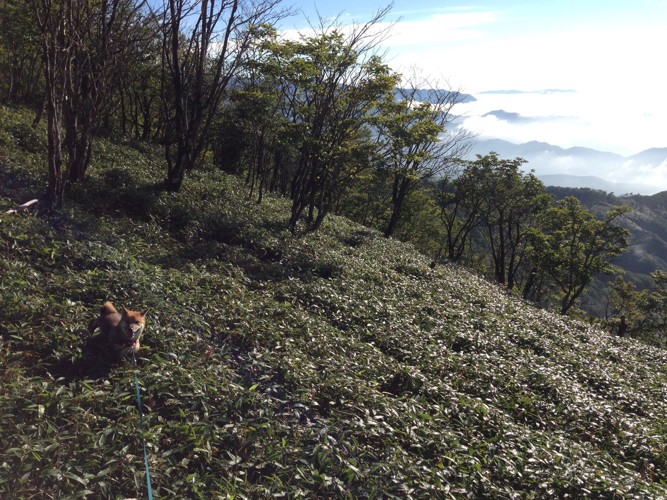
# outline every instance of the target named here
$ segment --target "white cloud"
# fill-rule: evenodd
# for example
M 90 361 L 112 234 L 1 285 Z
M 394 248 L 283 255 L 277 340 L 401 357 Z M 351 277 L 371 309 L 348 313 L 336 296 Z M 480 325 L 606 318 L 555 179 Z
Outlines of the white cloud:
M 667 159 L 657 166 L 646 164 L 638 164 L 634 161 L 628 161 L 623 164 L 622 168 L 608 174 L 609 180 L 613 182 L 624 182 L 628 179 L 634 182 L 645 184 L 654 187 L 656 192 L 660 191 L 667 190 Z
M 667 110 L 657 113 L 646 113 L 642 106 L 636 107 L 628 91 L 607 97 L 594 92 L 585 91 L 573 93 L 544 93 L 504 95 L 476 94 L 478 101 L 460 105 L 457 111 L 464 114 L 466 127 L 484 136 L 496 137 L 515 142 L 527 142 L 533 140 L 548 142 L 562 147 L 583 146 L 630 155 L 652 147 L 667 146 Z M 515 123 L 501 120 L 494 116 L 482 116 L 492 111 L 500 109 L 534 119 L 527 123 Z M 555 116 L 565 117 L 556 120 Z
M 432 47 L 442 43 L 477 40 L 483 38 L 485 33 L 482 27 L 491 24 L 497 20 L 493 12 L 461 12 L 459 13 L 449 13 L 435 14 L 425 19 L 417 21 L 403 21 L 396 24 L 388 43 L 392 48 L 407 53 L 411 53 L 410 47 L 421 49 L 425 46 L 430 53 Z
M 648 8 L 646 2 L 627 2 L 629 8 L 627 17 L 611 7 L 598 7 L 582 2 L 574 13 L 560 12 L 561 17 L 551 19 L 542 14 L 539 9 L 510 11 L 507 2 L 486 3 L 490 8 L 437 9 L 431 12 L 395 11 L 393 15 L 404 15 L 405 20 L 397 22 L 385 44 L 389 63 L 398 71 L 408 74 L 412 68 L 420 68 L 435 80 L 447 80 L 455 88 L 474 95 L 478 101 L 459 105 L 456 112 L 464 114 L 465 126 L 487 137 L 495 137 L 516 142 L 543 141 L 565 148 L 579 146 L 614 152 L 627 156 L 649 148 L 667 146 L 667 77 L 663 68 L 665 10 L 653 5 Z M 633 179 L 667 186 L 667 165 L 649 169 L 636 164 L 628 164 L 622 168 L 598 172 L 610 180 Z M 515 89 L 531 91 L 554 88 L 573 89 L 572 93 L 480 94 L 484 90 Z M 512 123 L 485 114 L 496 109 L 536 119 Z M 560 165 L 582 175 L 582 166 Z M 561 11 L 549 3 L 549 12 Z M 555 116 L 568 118 L 554 120 Z

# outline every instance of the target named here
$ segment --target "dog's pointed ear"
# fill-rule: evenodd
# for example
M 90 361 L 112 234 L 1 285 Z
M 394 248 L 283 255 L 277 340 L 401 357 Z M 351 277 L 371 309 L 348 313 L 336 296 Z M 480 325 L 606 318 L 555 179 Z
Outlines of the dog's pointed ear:
M 144 311 L 140 312 L 140 315 L 144 318 L 147 313 L 149 309 L 150 308 L 146 308 Z
M 122 307 L 123 311 L 123 316 L 128 316 L 130 311 L 124 306 Z

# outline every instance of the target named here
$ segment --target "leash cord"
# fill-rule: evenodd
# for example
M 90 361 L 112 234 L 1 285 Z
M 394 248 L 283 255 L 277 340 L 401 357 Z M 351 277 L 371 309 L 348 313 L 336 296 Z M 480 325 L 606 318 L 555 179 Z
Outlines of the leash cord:
M 135 369 L 134 373 L 134 377 L 138 409 L 140 420 L 140 429 L 142 437 L 143 448 L 148 494 L 148 499 L 153 500 L 153 496 L 150 473 L 148 455 L 147 453 L 146 442 L 144 435 L 144 428 L 143 415 L 140 390 L 138 376 L 138 369 L 134 352 L 132 354 Z

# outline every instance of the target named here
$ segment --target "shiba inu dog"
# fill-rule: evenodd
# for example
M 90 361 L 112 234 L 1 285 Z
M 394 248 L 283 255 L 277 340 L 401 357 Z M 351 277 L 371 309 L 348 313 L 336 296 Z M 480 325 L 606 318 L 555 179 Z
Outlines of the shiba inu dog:
M 101 308 L 100 315 L 97 322 L 100 330 L 100 336 L 108 345 L 113 353 L 119 355 L 123 355 L 131 353 L 136 353 L 140 347 L 140 339 L 145 327 L 145 316 L 148 310 L 147 309 L 141 312 L 128 310 L 124 306 L 121 314 L 117 311 L 112 302 L 106 301 Z

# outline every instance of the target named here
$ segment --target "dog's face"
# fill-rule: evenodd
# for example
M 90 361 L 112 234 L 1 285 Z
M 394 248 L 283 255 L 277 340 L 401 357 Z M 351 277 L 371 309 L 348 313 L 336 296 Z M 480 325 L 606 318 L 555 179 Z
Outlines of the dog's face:
M 145 327 L 145 317 L 147 310 L 141 312 L 137 311 L 131 311 L 125 308 L 123 308 L 122 316 L 119 324 L 119 328 L 127 342 L 131 344 L 137 341 L 141 335 Z

